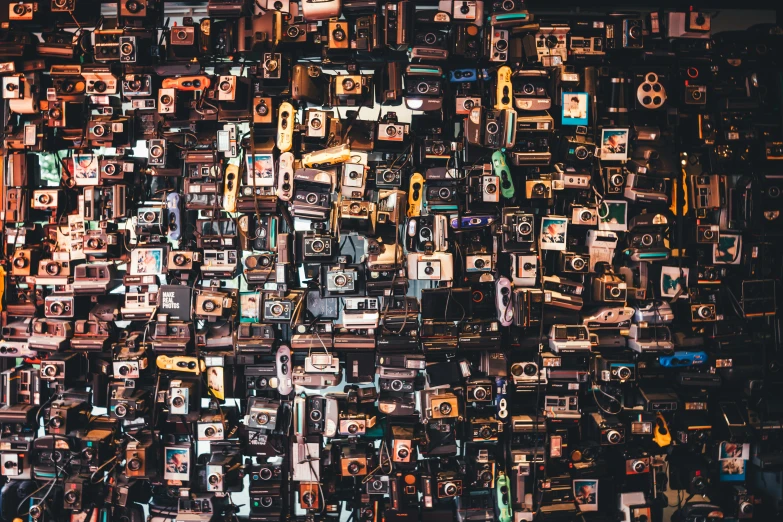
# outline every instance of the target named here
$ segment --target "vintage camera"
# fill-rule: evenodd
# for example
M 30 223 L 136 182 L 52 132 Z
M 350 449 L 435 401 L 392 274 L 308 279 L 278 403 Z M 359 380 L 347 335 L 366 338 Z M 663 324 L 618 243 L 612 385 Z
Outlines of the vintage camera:
M 325 284 L 322 294 L 326 297 L 333 295 L 358 295 L 362 286 L 363 274 L 359 265 L 345 265 L 341 264 L 337 266 L 322 266 L 322 280 Z
M 697 323 L 714 322 L 718 320 L 718 315 L 716 311 L 716 305 L 713 303 L 691 303 L 690 308 L 691 322 Z
M 407 261 L 408 279 L 415 280 L 430 280 L 451 281 L 453 278 L 453 261 L 451 253 L 441 252 L 434 252 L 430 254 L 409 253 L 407 257 Z
M 405 82 L 405 103 L 408 108 L 412 110 L 433 111 L 441 109 L 443 100 L 442 85 L 442 70 L 440 67 L 411 64 L 406 67 L 404 78 Z
M 591 422 L 590 427 L 597 441 L 603 446 L 611 446 L 625 443 L 625 425 L 620 419 L 615 416 L 601 413 L 591 413 L 590 418 Z
M 604 179 L 606 195 L 610 195 L 623 194 L 626 181 L 626 173 L 623 167 L 603 167 L 602 171 Z
M 571 252 L 560 252 L 559 257 L 559 271 L 566 274 L 573 273 L 587 273 L 590 269 L 590 259 L 589 254 L 579 254 Z
M 534 215 L 521 211 L 519 208 L 503 208 L 502 241 L 503 250 L 507 252 L 522 251 L 529 251 L 533 249 L 536 239 Z
M 328 234 L 322 233 L 319 229 L 306 232 L 301 236 L 302 254 L 304 262 L 317 261 L 325 261 L 333 259 L 338 250 L 335 238 Z
M 462 496 L 463 484 L 462 475 L 455 471 L 440 471 L 435 474 L 436 494 L 438 499 L 448 499 Z
M 364 75 L 337 75 L 334 79 L 334 90 L 336 101 L 336 105 L 343 106 L 359 106 L 364 105 L 369 102 L 372 92 L 372 77 Z
M 293 320 L 295 304 L 291 299 L 268 297 L 264 299 L 263 316 L 263 321 L 268 322 L 287 323 Z
M 248 399 L 247 414 L 245 418 L 248 428 L 257 430 L 274 431 L 276 428 L 280 411 L 280 404 L 279 402 L 259 397 L 251 397 Z
M 528 111 L 535 111 L 548 110 L 551 106 L 551 100 L 548 89 L 549 81 L 549 73 L 544 70 L 522 70 L 515 73 L 512 79 L 514 105 L 517 110 Z
M 451 20 L 449 14 L 439 11 L 417 11 L 416 16 L 415 26 L 417 30 L 414 36 L 414 41 L 411 50 L 411 58 L 427 62 L 432 61 L 439 61 L 448 59 L 449 55 L 448 40 L 448 27 Z
M 293 212 L 296 216 L 325 222 L 331 208 L 331 191 L 333 183 L 332 176 L 325 172 L 314 169 L 300 169 L 294 173 L 294 196 L 292 200 Z
M 511 363 L 510 372 L 513 384 L 517 386 L 521 386 L 537 384 L 547 385 L 546 369 L 540 368 L 538 362 L 524 361 L 522 362 Z
M 574 225 L 595 226 L 598 224 L 598 213 L 597 208 L 574 205 L 572 210 L 570 223 Z
M 618 276 L 614 272 L 608 263 L 604 263 L 596 267 L 596 271 L 600 270 L 599 274 L 593 280 L 593 299 L 597 301 L 605 302 L 609 303 L 614 302 L 625 302 L 627 299 L 627 284 Z
M 426 413 L 428 418 L 433 420 L 452 419 L 461 418 L 460 405 L 460 401 L 458 396 L 452 393 L 443 393 L 435 394 L 429 393 L 426 398 Z

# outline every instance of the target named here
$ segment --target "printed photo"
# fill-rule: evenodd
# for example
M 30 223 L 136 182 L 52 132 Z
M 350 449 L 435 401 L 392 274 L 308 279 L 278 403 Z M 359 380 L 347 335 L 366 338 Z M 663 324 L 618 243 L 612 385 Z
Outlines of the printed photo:
M 573 482 L 573 489 L 575 500 L 581 512 L 592 511 L 597 511 L 598 505 L 598 480 L 594 479 L 575 479 Z
M 621 200 L 603 200 L 598 207 L 598 226 L 599 230 L 606 230 L 619 232 L 623 232 L 627 231 L 627 212 L 628 206 L 627 201 Z
M 689 269 L 667 266 L 661 266 L 661 297 L 673 298 L 678 295 L 682 297 L 688 297 L 686 290 L 688 282 Z
M 163 248 L 137 248 L 131 252 L 131 264 L 129 270 L 129 275 L 161 275 L 163 268 Z
M 164 480 L 184 480 L 186 481 L 190 479 L 190 449 L 181 447 L 165 447 L 165 459 Z
M 207 370 L 208 385 L 213 395 L 219 400 L 225 400 L 224 377 L 224 368 L 221 366 L 211 366 Z
M 260 293 L 256 292 L 244 292 L 240 294 L 240 322 L 258 322 L 259 320 L 262 297 Z
M 746 443 L 736 443 L 723 441 L 719 447 L 719 460 L 736 459 L 741 459 L 746 460 L 750 458 L 750 444 Z
M 90 154 L 77 154 L 73 156 L 74 168 L 74 178 L 76 185 L 82 186 L 99 185 L 99 161 L 97 156 Z
M 544 250 L 555 250 L 562 251 L 566 250 L 566 240 L 568 219 L 566 217 L 552 216 L 547 216 L 542 219 L 540 239 L 541 237 L 541 248 Z
M 744 459 L 738 458 L 724 459 L 720 463 L 720 469 L 719 480 L 722 482 L 741 482 L 745 480 L 746 470 L 745 471 L 746 462 Z
M 603 129 L 601 143 L 601 160 L 610 161 L 626 161 L 628 157 L 628 143 L 629 129 Z
M 739 264 L 741 255 L 742 241 L 742 237 L 739 235 L 727 234 L 721 234 L 717 244 L 713 244 L 713 263 L 718 264 Z
M 274 157 L 270 154 L 257 154 L 247 156 L 247 168 L 245 176 L 244 184 L 248 186 L 257 186 L 266 187 L 273 186 L 275 181 L 274 168 Z
M 562 125 L 570 125 L 575 126 L 588 124 L 588 94 L 583 92 L 562 92 Z

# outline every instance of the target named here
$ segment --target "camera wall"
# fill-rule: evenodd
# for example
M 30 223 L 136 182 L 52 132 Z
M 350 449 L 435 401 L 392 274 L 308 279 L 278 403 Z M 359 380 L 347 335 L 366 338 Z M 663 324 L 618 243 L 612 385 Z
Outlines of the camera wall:
M 243 521 L 705 521 L 779 518 L 783 490 L 779 299 L 783 136 L 781 107 L 783 34 L 770 11 L 666 9 L 629 11 L 507 1 L 221 0 L 203 2 L 48 0 L 0 7 L 3 277 L 0 334 L 0 520 L 34 522 L 114 520 Z

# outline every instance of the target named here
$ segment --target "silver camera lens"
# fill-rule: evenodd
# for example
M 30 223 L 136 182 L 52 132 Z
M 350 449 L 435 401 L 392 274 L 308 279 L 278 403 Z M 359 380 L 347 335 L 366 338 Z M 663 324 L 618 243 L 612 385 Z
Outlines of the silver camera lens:
M 387 125 L 385 131 L 387 136 L 391 137 L 395 137 L 398 133 L 397 131 L 397 127 L 394 125 Z
M 518 234 L 523 235 L 527 235 L 531 233 L 532 229 L 532 228 L 531 224 L 527 222 L 522 222 L 524 223 L 520 223 L 517 227 L 517 230 Z
M 533 84 L 525 84 L 523 87 L 523 93 L 529 95 L 534 93 L 535 92 L 535 88 Z
M 342 86 L 345 91 L 349 91 L 353 90 L 356 86 L 356 82 L 351 78 L 349 77 L 342 80 Z
M 105 135 L 106 133 L 106 129 L 104 125 L 95 125 L 92 130 L 92 131 L 95 136 L 101 137 Z
M 429 85 L 425 82 L 420 82 L 417 86 L 417 91 L 422 94 L 426 94 L 429 90 Z
M 452 193 L 450 189 L 446 188 L 442 188 L 438 190 L 438 196 L 442 199 L 448 199 L 451 197 Z
M 128 407 L 124 404 L 120 404 L 116 406 L 114 411 L 115 415 L 119 418 L 123 418 L 127 415 L 128 411 Z
M 325 247 L 325 243 L 321 240 L 319 239 L 315 239 L 317 240 L 314 240 L 310 243 L 311 249 L 315 252 L 319 253 L 323 251 Z
M 384 182 L 389 183 L 393 182 L 395 179 L 395 175 L 394 171 L 389 170 L 385 170 L 382 174 L 382 178 Z
M 580 271 L 584 269 L 586 265 L 586 263 L 584 259 L 580 257 L 574 257 L 571 261 L 571 265 L 572 269 L 576 271 Z
M 310 120 L 310 125 L 312 129 L 316 130 L 320 130 L 322 127 L 322 123 L 321 119 L 315 117 Z
M 335 285 L 335 286 L 342 287 L 346 285 L 348 281 L 346 276 L 341 274 L 335 276 L 333 280 Z
M 487 397 L 487 391 L 484 387 L 479 387 L 474 390 L 473 396 L 474 395 L 475 400 L 485 400 Z
M 647 246 L 648 246 L 652 245 L 653 241 L 653 236 L 650 234 L 644 234 L 641 239 L 641 241 L 642 245 Z
M 615 298 L 619 297 L 621 295 L 621 291 L 619 287 L 615 286 L 615 287 L 610 288 L 610 295 Z
M 424 37 L 424 42 L 428 45 L 432 45 L 436 43 L 438 39 L 436 34 L 432 33 L 427 33 Z
M 487 132 L 491 134 L 495 134 L 498 132 L 499 128 L 498 124 L 495 122 L 489 122 L 486 127 Z
M 281 316 L 283 313 L 284 309 L 282 305 L 278 303 L 274 303 L 270 308 L 270 313 L 274 316 Z
M 180 396 L 177 396 L 172 399 L 172 404 L 174 407 L 179 408 L 183 407 L 185 403 L 184 398 Z
M 308 193 L 305 199 L 308 204 L 314 204 L 318 201 L 318 197 L 316 194 L 312 193 Z

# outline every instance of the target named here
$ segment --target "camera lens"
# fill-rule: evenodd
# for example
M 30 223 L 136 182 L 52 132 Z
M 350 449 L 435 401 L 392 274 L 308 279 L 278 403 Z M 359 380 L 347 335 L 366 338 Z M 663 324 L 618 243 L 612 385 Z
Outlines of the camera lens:
M 425 94 L 429 92 L 430 88 L 428 83 L 424 82 L 420 82 L 417 86 L 417 91 L 421 94 Z
M 208 476 L 208 481 L 210 485 L 214 486 L 220 483 L 220 476 L 216 474 L 212 474 Z
M 34 519 L 38 519 L 42 517 L 43 511 L 42 507 L 39 505 L 35 505 L 29 509 L 29 513 L 30 517 Z
M 286 32 L 287 36 L 291 39 L 295 39 L 299 37 L 300 33 L 300 29 L 298 27 L 294 26 L 289 26 Z
M 310 125 L 312 129 L 317 130 L 318 130 L 322 128 L 322 121 L 318 118 L 312 118 L 310 121 Z
M 439 406 L 439 411 L 441 415 L 449 415 L 452 411 L 453 408 L 449 402 L 442 402 Z
M 163 156 L 164 150 L 163 146 L 157 145 L 153 145 L 150 149 L 150 155 L 155 158 L 159 158 Z
M 47 377 L 53 377 L 57 375 L 57 366 L 53 365 L 47 365 L 42 369 L 42 373 Z
M 118 404 L 115 408 L 114 412 L 116 417 L 120 418 L 124 418 L 127 414 L 128 412 L 127 406 L 123 404 Z
M 519 235 L 521 235 L 525 236 L 531 233 L 532 229 L 532 225 L 531 224 L 527 222 L 523 222 L 518 225 L 517 230 Z
M 172 399 L 172 405 L 175 407 L 179 408 L 183 407 L 185 403 L 184 398 L 180 396 L 177 396 Z
M 635 40 L 640 38 L 642 35 L 642 31 L 640 26 L 636 25 L 632 25 L 629 29 L 628 31 L 628 35 L 631 39 Z
M 485 185 L 485 191 L 489 194 L 495 194 L 497 190 L 497 187 L 495 183 L 491 182 L 490 182 Z
M 232 85 L 230 81 L 225 81 L 220 82 L 219 87 L 220 90 L 224 92 L 229 92 L 231 89 Z
M 341 42 L 345 40 L 346 38 L 346 34 L 345 32 L 339 24 L 332 32 L 332 37 L 333 37 L 335 41 Z
M 78 495 L 75 490 L 71 490 L 64 494 L 64 502 L 71 505 L 77 502 L 78 498 Z
M 270 311 L 272 315 L 277 317 L 282 315 L 284 310 L 283 306 L 281 304 L 275 303 L 270 307 Z
M 698 315 L 702 318 L 710 318 L 713 316 L 712 309 L 711 307 L 707 306 L 700 306 L 698 309 Z
M 620 442 L 621 441 L 621 437 L 620 433 L 614 430 L 610 430 L 607 434 L 607 438 L 608 442 L 612 444 L 616 444 Z
M 489 122 L 486 127 L 487 132 L 491 134 L 495 134 L 498 132 L 499 128 L 498 124 L 495 122 Z
M 482 387 L 479 387 L 474 390 L 473 396 L 474 394 L 474 399 L 482 401 L 486 399 L 488 394 L 486 389 Z
M 558 40 L 557 36 L 553 35 L 548 35 L 545 40 L 545 44 L 547 48 L 551 49 L 556 48 L 558 44 Z
M 618 377 L 622 380 L 626 380 L 630 378 L 632 374 L 630 368 L 626 367 L 620 367 L 617 372 Z
M 92 130 L 93 135 L 100 137 L 104 136 L 106 132 L 106 128 L 102 125 L 95 125 Z
M 453 483 L 449 482 L 444 485 L 443 490 L 446 496 L 455 496 L 457 493 L 458 489 L 456 485 Z
M 21 16 L 25 14 L 26 8 L 24 4 L 18 4 L 14 5 L 13 10 L 14 14 L 18 16 Z
M 446 147 L 444 143 L 439 142 L 432 144 L 432 153 L 437 156 L 439 156 L 444 155 L 446 151 Z
M 314 409 L 310 411 L 310 416 L 309 414 L 310 419 L 314 422 L 319 422 L 322 418 L 322 414 L 320 410 Z
M 64 420 L 61 416 L 57 415 L 50 419 L 49 424 L 52 428 L 58 429 L 62 427 L 64 424 Z
M 767 190 L 767 196 L 771 198 L 777 198 L 780 196 L 781 192 L 780 187 L 776 186 L 770 186 Z
M 424 42 L 428 45 L 432 45 L 436 43 L 438 39 L 436 34 L 432 33 L 427 33 L 424 37 Z
M 266 508 L 270 507 L 273 503 L 273 498 L 268 496 L 263 496 L 260 502 L 261 506 Z
M 483 258 L 477 258 L 474 262 L 474 266 L 476 269 L 480 269 L 484 268 L 486 264 Z
M 205 312 L 213 312 L 217 309 L 217 305 L 214 301 L 208 300 L 203 303 L 202 308 Z
M 255 416 L 255 418 L 256 422 L 260 425 L 265 425 L 269 423 L 270 419 L 269 415 L 265 413 L 260 413 Z
M 502 9 L 505 11 L 509 11 L 513 10 L 515 6 L 515 2 L 512 0 L 504 0 L 502 3 Z
M 279 62 L 277 59 L 271 58 L 267 60 L 266 60 L 264 64 L 264 69 L 268 72 L 274 72 L 278 70 L 279 66 Z
M 342 82 L 342 86 L 345 91 L 350 91 L 354 89 L 356 85 L 356 83 L 352 78 L 348 77 L 344 78 Z
M 475 103 L 473 99 L 467 99 L 463 101 L 463 108 L 466 110 L 471 110 L 475 105 Z
M 347 277 L 344 275 L 338 275 L 336 276 L 335 276 L 333 281 L 336 286 L 341 287 L 345 286 L 347 283 Z
M 312 193 L 308 193 L 305 199 L 308 204 L 314 204 L 318 201 L 318 197 L 316 194 Z
M 169 105 L 173 102 L 173 98 L 171 95 L 165 94 L 161 96 L 161 103 L 164 105 Z
M 349 473 L 349 474 L 354 475 L 358 474 L 361 468 L 360 464 L 355 461 L 353 461 L 348 464 L 347 469 Z
M 620 297 L 621 293 L 621 289 L 619 287 L 615 286 L 610 288 L 610 295 L 614 298 L 616 298 Z
M 632 468 L 636 473 L 640 473 L 644 472 L 646 468 L 646 464 L 642 461 L 634 461 L 632 465 Z
M 641 238 L 641 244 L 645 246 L 649 246 L 652 245 L 653 241 L 653 236 L 650 234 L 643 234 Z
M 125 4 L 126 10 L 132 14 L 136 14 L 140 12 L 142 8 L 142 5 L 136 0 L 128 0 Z
M 121 53 L 127 56 L 128 55 L 132 54 L 134 50 L 134 45 L 128 42 L 124 42 L 121 46 Z
M 354 202 L 349 205 L 349 212 L 352 214 L 357 214 L 361 213 L 362 209 L 361 205 L 358 203 Z
M 315 495 L 310 491 L 306 491 L 302 496 L 302 501 L 305 506 L 313 506 L 315 501 Z
M 319 253 L 323 251 L 325 247 L 325 243 L 321 240 L 319 239 L 315 239 L 317 240 L 313 240 L 310 244 L 311 248 L 314 252 Z
M 142 462 L 139 458 L 135 457 L 134 457 L 127 461 L 127 467 L 132 471 L 139 471 L 142 467 Z
M 593 216 L 592 212 L 588 211 L 582 211 L 580 214 L 580 220 L 584 222 L 587 222 L 593 220 Z
M 588 149 L 584 146 L 581 145 L 576 147 L 574 152 L 577 159 L 580 160 L 584 160 L 588 158 L 589 154 L 589 153 Z
M 586 264 L 583 258 L 579 257 L 576 257 L 571 260 L 571 265 L 572 269 L 576 271 L 580 271 L 584 269 Z
M 398 132 L 397 131 L 397 127 L 394 125 L 387 125 L 385 130 L 388 137 L 393 137 L 397 136 Z
M 495 49 L 501 53 L 505 52 L 508 48 L 508 41 L 504 39 L 498 39 L 495 43 Z
M 58 316 L 63 314 L 64 310 L 63 304 L 59 302 L 55 302 L 50 305 L 49 309 L 51 314 L 54 315 Z
M 538 369 L 536 365 L 531 363 L 527 363 L 524 367 L 524 372 L 526 376 L 531 377 L 536 376 L 537 372 L 538 374 Z
M 263 117 L 267 115 L 269 112 L 269 108 L 266 103 L 265 101 L 261 100 L 255 107 L 255 111 L 258 115 Z

